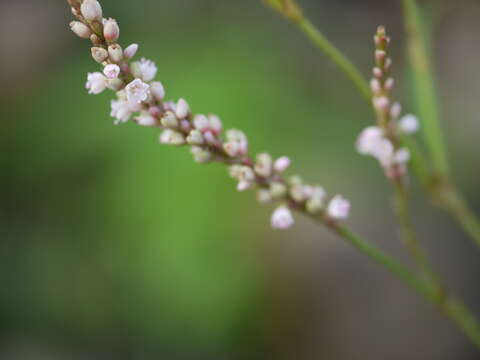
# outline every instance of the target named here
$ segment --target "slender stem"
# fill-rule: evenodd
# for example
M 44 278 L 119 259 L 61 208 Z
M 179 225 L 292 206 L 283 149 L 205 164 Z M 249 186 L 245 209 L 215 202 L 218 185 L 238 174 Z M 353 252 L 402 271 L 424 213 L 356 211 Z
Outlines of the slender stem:
M 434 168 L 438 173 L 446 175 L 449 171 L 448 161 L 443 133 L 441 128 L 437 97 L 433 73 L 433 68 L 429 58 L 424 31 L 422 29 L 424 22 L 421 15 L 420 10 L 415 0 L 403 0 L 406 24 L 406 28 L 408 33 L 408 47 L 410 59 L 414 74 L 415 98 L 417 102 L 419 114 L 424 127 L 423 133 L 431 156 Z
M 343 53 L 330 42 L 327 37 L 320 32 L 307 18 L 303 17 L 297 23 L 300 29 L 312 40 L 314 44 L 324 52 L 344 73 L 354 84 L 360 92 L 366 99 L 369 103 L 371 100 L 371 91 L 368 82 L 356 67 Z
M 417 266 L 424 276 L 426 281 L 431 281 L 432 286 L 439 287 L 439 281 L 438 277 L 433 270 L 418 239 L 412 224 L 411 219 L 407 189 L 403 181 L 400 179 L 393 182 L 395 197 L 395 206 L 401 229 L 403 241 L 407 249 L 414 260 Z
M 347 228 L 337 225 L 333 225 L 332 230 L 349 243 L 379 264 L 386 268 L 403 282 L 437 308 L 448 317 L 466 334 L 476 347 L 480 349 L 480 325 L 472 313 L 467 307 L 454 297 L 448 295 L 434 287 L 432 287 L 423 281 L 419 279 L 409 270 L 395 260 L 364 240 L 350 232 Z

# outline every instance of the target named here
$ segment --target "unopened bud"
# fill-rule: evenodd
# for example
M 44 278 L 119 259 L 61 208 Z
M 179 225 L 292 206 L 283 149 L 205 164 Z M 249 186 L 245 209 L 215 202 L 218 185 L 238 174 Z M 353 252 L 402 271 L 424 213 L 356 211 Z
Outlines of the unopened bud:
M 124 50 L 124 54 L 125 58 L 130 59 L 134 57 L 138 49 L 138 44 L 134 44 L 136 43 L 130 45 Z
M 174 113 L 173 113 L 169 111 L 165 113 L 161 120 L 162 125 L 168 128 L 177 128 L 179 124 L 178 120 Z
M 390 114 L 393 119 L 398 119 L 401 114 L 401 112 L 402 108 L 400 103 L 397 102 L 393 104 L 390 111 Z
M 273 169 L 273 163 L 272 159 L 270 155 L 266 153 L 262 153 L 257 156 L 257 161 L 254 168 L 256 173 L 260 176 L 267 178 L 271 176 Z
M 187 138 L 187 142 L 191 145 L 203 145 L 205 141 L 201 132 L 197 130 L 192 130 Z
M 257 191 L 257 201 L 262 204 L 266 204 L 271 202 L 273 199 L 271 194 L 269 190 L 265 189 L 261 189 Z
M 278 200 L 279 199 L 284 198 L 287 193 L 287 188 L 283 183 L 273 182 L 270 186 L 270 192 L 273 198 Z
M 373 70 L 373 75 L 378 79 L 382 78 L 383 76 L 383 72 L 380 68 L 376 67 Z
M 102 41 L 96 34 L 92 34 L 90 37 L 90 39 L 93 45 L 98 46 L 102 45 Z
M 96 47 L 92 47 L 91 49 L 91 53 L 93 58 L 96 62 L 101 63 L 105 61 L 108 57 L 108 52 L 104 48 Z
M 159 82 L 152 82 L 150 85 L 150 89 L 152 94 L 157 101 L 162 101 L 165 96 L 165 90 L 163 85 Z
M 83 23 L 78 21 L 72 21 L 70 24 L 71 29 L 75 34 L 81 38 L 87 39 L 90 38 L 90 37 L 92 33 L 89 27 Z
M 108 47 L 108 53 L 111 61 L 118 63 L 122 61 L 123 57 L 123 52 L 121 46 L 117 44 L 113 44 Z
M 196 146 L 192 146 L 191 151 L 191 152 L 194 157 L 195 162 L 200 163 L 206 163 L 210 161 L 212 157 L 212 153 L 200 147 Z
M 178 146 L 183 145 L 186 143 L 185 137 L 180 133 L 176 131 L 169 129 L 165 129 L 160 136 L 160 141 L 162 144 L 166 144 Z
M 374 99 L 374 106 L 377 111 L 384 113 L 388 112 L 390 107 L 390 102 L 388 98 L 384 96 Z
M 81 5 L 81 11 L 84 18 L 88 21 L 101 21 L 103 16 L 102 8 L 101 7 L 100 3 L 96 0 L 84 0 L 82 4 Z
M 115 79 L 108 79 L 107 82 L 107 87 L 112 90 L 115 91 L 117 91 L 121 89 L 123 85 L 123 81 L 117 78 L 113 78 Z
M 190 111 L 188 103 L 182 98 L 178 100 L 176 108 L 176 114 L 178 118 L 182 119 L 186 118 L 189 114 Z
M 385 82 L 384 86 L 387 91 L 391 91 L 393 89 L 395 82 L 393 78 L 388 78 Z
M 382 90 L 382 87 L 380 82 L 378 79 L 374 78 L 375 79 L 371 79 L 370 84 L 371 89 L 374 94 L 377 95 L 381 94 Z
M 114 42 L 118 40 L 120 34 L 120 30 L 117 21 L 114 19 L 110 18 L 104 23 L 104 27 L 103 31 L 104 37 L 107 41 Z

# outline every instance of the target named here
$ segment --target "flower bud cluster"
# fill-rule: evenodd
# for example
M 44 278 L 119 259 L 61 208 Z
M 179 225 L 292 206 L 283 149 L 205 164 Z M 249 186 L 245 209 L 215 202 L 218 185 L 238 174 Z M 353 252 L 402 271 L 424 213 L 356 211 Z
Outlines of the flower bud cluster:
M 373 96 L 372 103 L 377 115 L 377 126 L 372 126 L 368 127 L 362 131 L 357 140 L 356 145 L 357 150 L 360 154 L 372 156 L 377 159 L 383 168 L 387 177 L 394 180 L 400 178 L 406 174 L 407 170 L 407 164 L 410 158 L 408 149 L 401 147 L 401 136 L 415 133 L 419 127 L 418 119 L 413 115 L 407 115 L 401 118 L 401 105 L 397 102 L 392 101 L 392 96 L 391 94 L 395 84 L 394 80 L 391 76 L 391 72 L 393 61 L 388 55 L 388 47 L 391 40 L 387 35 L 384 27 L 379 26 L 374 37 L 375 49 L 375 66 L 373 69 L 373 77 L 370 83 Z
M 123 51 L 117 42 L 120 32 L 116 20 L 103 18 L 101 5 L 95 0 L 69 0 L 70 4 L 78 4 L 71 9 L 79 20 L 71 23 L 72 31 L 82 38 L 90 38 L 94 46 L 91 51 L 94 60 L 103 65 L 103 72 L 88 73 L 86 87 L 90 94 L 99 94 L 108 88 L 116 92 L 116 99 L 111 101 L 111 116 L 115 119 L 114 124 L 126 123 L 131 119 L 140 126 L 157 128 L 161 130 L 159 138 L 160 143 L 175 146 L 189 145 L 194 159 L 197 163 L 221 162 L 229 165 L 230 175 L 238 181 L 237 190 L 242 191 L 253 188 L 257 190 L 257 198 L 260 203 L 278 203 L 279 206 L 272 215 L 271 223 L 274 228 L 285 229 L 293 224 L 292 209 L 323 219 L 329 223 L 348 218 L 350 203 L 342 197 L 338 195 L 329 200 L 323 187 L 304 184 L 299 177 L 294 176 L 285 181 L 283 174 L 290 166 L 290 159 L 286 156 L 275 159 L 267 153 L 258 154 L 254 161 L 249 155 L 249 143 L 246 135 L 238 129 L 231 129 L 224 131 L 221 119 L 215 115 L 193 114 L 187 101 L 182 98 L 175 102 L 165 100 L 165 88 L 160 82 L 154 81 L 158 69 L 152 61 L 143 58 L 139 61 L 131 61 L 138 49 L 138 45 L 132 44 Z

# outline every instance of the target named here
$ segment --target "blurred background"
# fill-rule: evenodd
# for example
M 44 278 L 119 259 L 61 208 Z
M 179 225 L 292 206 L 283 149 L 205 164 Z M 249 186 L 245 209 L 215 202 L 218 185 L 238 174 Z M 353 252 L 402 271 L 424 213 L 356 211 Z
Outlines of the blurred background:
M 296 227 L 283 233 L 269 229 L 270 208 L 256 205 L 253 193 L 239 194 L 222 165 L 195 165 L 188 150 L 158 146 L 157 131 L 129 124 L 115 127 L 109 115 L 111 94 L 87 95 L 84 85 L 87 73 L 100 69 L 90 58 L 88 42 L 75 37 L 68 27 L 71 16 L 65 0 L 0 0 L 0 142 L 1 146 L 0 289 L 0 360 L 138 360 L 333 359 L 337 360 L 478 359 L 479 355 L 458 329 L 388 273 L 317 225 L 297 217 Z M 156 61 L 169 98 L 186 97 L 195 112 L 216 112 L 228 126 L 246 130 L 255 152 L 268 151 L 276 156 L 291 155 L 295 172 L 353 200 L 353 210 L 349 226 L 409 265 L 390 209 L 391 191 L 375 161 L 355 154 L 353 143 L 360 130 L 373 122 L 371 111 L 345 77 L 292 26 L 255 0 L 230 1 L 208 0 L 102 0 L 105 14 L 120 20 L 122 45 L 139 42 L 141 55 Z M 435 27 L 435 54 L 444 124 L 457 180 L 475 209 L 480 211 L 478 140 L 480 125 L 478 120 L 480 3 L 476 0 L 440 1 L 427 0 Z M 386 24 L 392 34 L 398 95 L 407 111 L 413 111 L 405 57 L 400 1 L 300 0 L 311 19 L 368 75 L 372 60 L 372 36 L 378 24 Z M 415 222 L 436 266 L 452 288 L 480 315 L 480 254 L 452 221 L 431 206 L 415 184 L 414 205 Z

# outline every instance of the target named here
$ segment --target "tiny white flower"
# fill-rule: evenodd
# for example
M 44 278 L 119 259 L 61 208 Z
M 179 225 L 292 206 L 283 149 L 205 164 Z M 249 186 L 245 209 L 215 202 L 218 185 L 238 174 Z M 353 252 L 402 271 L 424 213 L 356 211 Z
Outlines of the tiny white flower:
M 380 162 L 382 166 L 387 167 L 392 165 L 394 161 L 394 154 L 395 150 L 393 145 L 389 139 L 383 138 L 382 140 L 378 142 L 376 148 L 374 148 L 371 155 L 375 157 Z
M 118 77 L 120 73 L 120 68 L 118 65 L 114 64 L 109 64 L 105 66 L 104 71 L 105 76 L 110 79 L 114 79 Z
M 281 206 L 275 210 L 271 218 L 271 224 L 274 229 L 287 229 L 291 227 L 294 223 L 294 220 L 291 212 L 289 208 L 285 206 Z
M 130 59 L 134 57 L 138 49 L 139 45 L 134 43 L 130 45 L 124 50 L 124 54 L 125 58 Z
M 419 129 L 420 125 L 418 119 L 415 115 L 411 114 L 410 114 L 403 116 L 399 121 L 398 125 L 401 132 L 405 134 L 411 134 L 416 133 Z
M 223 127 L 222 123 L 219 117 L 215 115 L 210 114 L 208 117 L 209 122 L 209 126 L 210 130 L 214 132 L 217 136 L 222 130 L 222 126 Z
M 88 73 L 87 81 L 86 84 L 86 88 L 89 90 L 89 94 L 99 94 L 105 90 L 107 86 L 107 80 L 106 78 L 103 74 L 99 72 L 94 72 L 96 73 Z
M 262 153 L 262 154 L 257 155 L 256 163 L 254 169 L 255 167 L 255 172 L 260 176 L 267 178 L 271 176 L 273 168 L 272 159 L 270 155 L 266 153 Z
M 135 106 L 124 100 L 121 99 L 117 100 L 111 100 L 111 112 L 110 116 L 116 119 L 115 124 L 125 123 L 129 120 L 133 112 L 139 111 L 141 107 Z
M 383 138 L 383 132 L 381 128 L 376 126 L 371 126 L 364 129 L 360 134 L 357 140 L 356 144 L 356 148 L 359 153 L 363 155 L 371 155 L 375 152 L 377 148 L 379 143 Z
M 190 111 L 188 103 L 182 98 L 178 100 L 176 107 L 176 114 L 178 118 L 183 119 L 187 117 Z
M 287 170 L 291 163 L 291 161 L 289 157 L 284 156 L 277 159 L 274 164 L 274 168 L 276 172 L 281 173 Z
M 192 146 L 191 151 L 191 152 L 194 157 L 195 162 L 200 163 L 206 163 L 211 160 L 212 156 L 212 153 L 198 146 Z
M 327 211 L 329 216 L 334 219 L 344 219 L 348 218 L 351 206 L 349 201 L 344 198 L 340 195 L 336 195 L 329 203 Z
M 137 104 L 147 100 L 149 93 L 149 85 L 145 83 L 141 80 L 139 79 L 135 79 L 126 86 L 125 91 L 126 89 L 126 94 L 128 101 L 134 104 Z
M 410 154 L 409 150 L 405 148 L 400 148 L 402 149 L 397 150 L 394 155 L 394 160 L 395 164 L 402 165 L 406 164 L 410 159 Z
M 142 75 L 142 77 L 143 81 L 148 82 L 149 82 L 155 78 L 158 69 L 153 61 L 143 58 L 142 58 L 139 63 L 139 68 Z
M 163 84 L 160 82 L 152 82 L 150 85 L 150 87 L 152 94 L 155 98 L 158 101 L 162 101 L 165 96 L 165 90 Z
M 174 145 L 179 146 L 177 145 L 182 145 L 186 143 L 185 137 L 180 133 L 176 131 L 170 129 L 166 129 L 161 133 L 160 138 L 160 142 L 163 144 Z
M 327 195 L 325 190 L 321 186 L 317 186 L 313 188 L 312 194 L 306 204 L 306 208 L 308 212 L 313 214 L 317 213 L 323 209 L 325 204 L 325 200 Z

